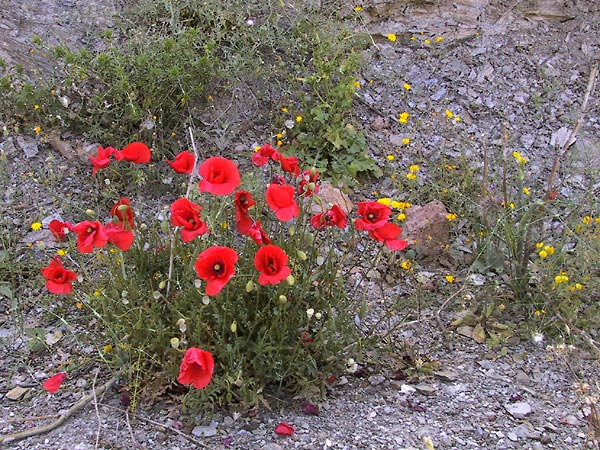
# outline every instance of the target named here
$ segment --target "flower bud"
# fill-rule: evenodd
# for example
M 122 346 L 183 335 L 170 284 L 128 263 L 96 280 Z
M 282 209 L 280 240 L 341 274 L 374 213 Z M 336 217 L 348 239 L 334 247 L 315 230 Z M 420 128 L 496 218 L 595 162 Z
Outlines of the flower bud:
M 235 321 L 233 321 L 230 326 L 230 330 L 232 333 L 236 333 L 237 329 L 237 322 Z
M 306 313 L 309 320 L 312 318 L 315 312 L 313 308 L 308 308 L 310 309 L 307 309 Z
M 282 305 L 283 304 L 287 303 L 287 297 L 284 295 L 280 295 L 279 297 L 279 301 Z
M 194 286 L 196 289 L 200 289 L 202 285 L 202 280 L 198 279 L 195 279 L 194 282 Z
M 88 208 L 85 212 L 86 215 L 91 217 L 95 216 L 95 212 L 93 210 L 89 209 Z
M 111 182 L 109 178 L 108 178 L 104 179 L 105 186 L 106 184 L 107 186 L 110 185 Z
M 210 303 L 210 297 L 206 295 L 205 294 L 202 298 L 202 303 L 205 305 L 209 305 Z
M 153 299 L 155 300 L 159 300 L 161 297 L 162 296 L 160 292 L 158 291 L 154 291 L 152 294 Z
M 165 289 L 167 282 L 164 280 L 162 280 L 159 284 L 159 289 Z
M 297 250 L 297 254 L 298 258 L 304 261 L 307 259 L 307 256 L 305 252 L 301 250 Z
M 318 321 L 319 320 L 322 318 L 322 314 L 321 312 L 317 312 L 315 315 L 315 317 Z
M 295 228 L 294 226 L 290 226 L 288 230 L 290 237 L 293 236 L 294 236 L 295 232 Z
M 316 188 L 316 184 L 313 182 L 309 182 L 307 186 L 309 191 L 314 192 Z
M 251 280 L 246 283 L 245 291 L 249 293 L 253 291 L 255 286 L 254 282 Z
M 178 338 L 176 337 L 172 337 L 170 341 L 170 344 L 172 348 L 177 349 L 179 346 L 180 342 Z
M 118 211 L 122 212 L 126 212 L 130 207 L 129 205 L 124 204 L 120 204 L 117 208 Z
M 180 318 L 176 323 L 180 331 L 180 332 L 184 333 L 187 329 L 187 326 L 184 318 Z
M 316 177 L 318 175 L 318 171 L 316 167 L 314 167 L 314 166 L 310 168 L 310 174 L 312 178 Z
M 291 274 L 286 277 L 286 282 L 287 282 L 289 286 L 293 286 L 293 285 L 295 282 L 295 277 Z

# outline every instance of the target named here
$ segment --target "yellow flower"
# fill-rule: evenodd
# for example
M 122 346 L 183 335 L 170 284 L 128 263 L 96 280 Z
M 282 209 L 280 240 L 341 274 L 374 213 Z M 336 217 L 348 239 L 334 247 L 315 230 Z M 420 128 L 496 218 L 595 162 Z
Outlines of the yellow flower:
M 68 253 L 63 249 L 58 249 L 57 251 L 57 255 L 60 256 L 64 256 Z
M 453 283 L 455 280 L 454 276 L 450 275 L 446 275 L 445 278 L 448 283 Z
M 75 305 L 77 309 L 82 309 L 84 305 L 83 304 L 82 302 L 77 302 L 76 305 Z
M 283 145 L 283 141 L 279 140 L 277 142 L 276 140 L 276 144 L 277 146 L 281 146 Z
M 457 215 L 453 213 L 450 213 L 445 216 L 448 221 L 453 221 L 457 219 Z
M 504 303 L 500 303 L 498 306 L 498 310 L 501 312 L 506 308 Z
M 455 115 L 454 120 L 456 123 L 461 122 L 462 119 L 460 117 L 456 116 Z
M 381 198 L 377 199 L 377 202 L 384 205 L 389 206 L 391 203 L 391 199 L 389 198 Z
M 438 36 L 435 40 L 436 43 L 442 42 L 444 39 L 444 37 L 442 36 Z
M 424 42 L 425 45 L 429 45 L 431 44 L 431 40 L 430 39 L 426 39 Z
M 555 248 L 552 246 L 545 245 L 544 248 L 544 249 L 549 255 L 553 255 L 555 252 Z
M 356 6 L 352 9 L 356 12 L 360 12 L 362 9 L 362 7 L 360 6 Z
M 40 126 L 36 126 L 34 129 L 34 131 L 37 135 L 38 134 L 41 132 L 41 128 Z
M 392 42 L 395 42 L 397 39 L 396 35 L 392 33 L 391 33 L 387 35 L 388 40 Z
M 404 83 L 403 86 L 403 88 L 407 91 L 411 90 L 411 85 L 407 83 Z
M 35 106 L 34 104 L 34 110 L 39 110 L 40 108 L 40 106 L 36 104 Z
M 281 110 L 283 113 L 287 113 L 288 112 L 288 108 L 286 107 L 282 107 Z
M 403 221 L 406 220 L 406 214 L 404 213 L 399 213 L 397 216 L 397 220 L 399 221 Z
M 402 210 L 410 208 L 412 205 L 408 202 L 395 202 L 395 207 L 393 203 L 392 206 L 395 209 L 400 209 Z
M 407 179 L 411 180 L 415 180 L 417 178 L 416 174 L 415 174 L 411 172 L 406 175 Z
M 282 139 L 284 135 L 283 133 L 277 133 L 276 136 L 277 139 Z
M 421 168 L 417 165 L 413 165 L 409 166 L 409 171 L 412 172 L 418 172 L 420 169 Z
M 530 195 L 530 190 L 526 187 L 523 188 L 523 193 L 526 195 Z
M 113 348 L 112 344 L 106 344 L 103 348 L 105 354 L 108 353 L 112 352 Z
M 453 118 L 454 116 L 454 115 L 451 110 L 446 109 L 445 111 L 445 115 L 449 118 Z
M 176 136 L 176 132 L 172 132 L 171 135 L 171 137 L 175 137 Z
M 538 254 L 539 254 L 540 258 L 543 259 L 547 258 L 548 254 L 549 253 L 545 250 L 540 250 Z
M 387 160 L 392 161 L 395 159 L 394 155 L 390 154 L 386 156 Z
M 39 222 L 35 222 L 31 224 L 31 229 L 35 231 L 40 230 L 42 228 L 42 224 Z
M 406 270 L 408 270 L 412 268 L 412 262 L 409 260 L 405 260 L 401 263 L 401 267 Z
M 406 124 L 410 115 L 408 112 L 402 112 L 399 117 L 399 122 L 403 124 Z
M 361 83 L 359 81 L 355 81 L 353 84 L 355 88 L 359 88 L 361 87 Z
M 518 151 L 514 151 L 513 153 L 513 157 L 521 164 L 525 164 L 527 161 Z
M 392 174 L 391 176 L 390 174 L 390 178 L 393 180 L 397 179 L 396 178 L 396 174 Z
M 590 216 L 586 216 L 582 218 L 582 220 L 586 225 L 590 225 L 592 221 L 592 218 Z
M 569 280 L 568 276 L 563 273 L 565 272 L 561 272 L 559 275 L 555 276 L 554 280 L 555 284 L 559 284 L 568 282 Z
M 101 295 L 101 291 L 97 290 L 96 289 L 93 293 L 94 296 L 99 297 Z
M 295 119 L 297 123 L 298 123 L 302 122 L 303 118 L 301 115 L 297 115 Z
M 544 244 L 543 242 L 540 242 L 536 243 L 536 248 L 540 249 L 541 248 L 545 245 Z
M 579 283 L 576 283 L 575 285 L 575 289 L 580 290 L 584 289 L 583 288 L 583 285 Z
M 444 165 L 445 169 L 450 170 L 456 170 L 457 168 L 457 166 L 456 165 L 446 164 Z
M 410 143 L 410 139 L 408 138 L 404 138 L 402 141 L 403 145 L 408 145 Z

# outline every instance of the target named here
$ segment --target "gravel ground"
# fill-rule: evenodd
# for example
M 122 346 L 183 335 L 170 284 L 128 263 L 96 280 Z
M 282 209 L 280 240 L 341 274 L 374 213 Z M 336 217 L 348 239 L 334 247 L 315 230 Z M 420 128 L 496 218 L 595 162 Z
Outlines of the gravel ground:
M 161 403 L 126 415 L 115 387 L 88 403 L 54 431 L 5 445 L 15 449 L 165 448 L 256 449 L 426 449 L 424 438 L 430 437 L 436 449 L 572 449 L 599 448 L 588 433 L 585 415 L 589 412 L 578 395 L 576 372 L 589 381 L 598 380 L 598 364 L 581 349 L 549 350 L 545 344 L 525 341 L 511 345 L 505 355 L 450 332 L 440 332 L 436 309 L 423 312 L 416 322 L 403 327 L 394 338 L 396 343 L 385 364 L 365 363 L 355 375 L 348 374 L 330 387 L 327 400 L 319 404 L 319 415 L 304 414 L 301 400 L 266 396 L 272 408 L 250 413 L 217 412 L 207 417 L 184 417 L 177 404 Z M 476 156 L 484 144 L 499 152 L 502 133 L 509 133 L 512 145 L 530 157 L 535 171 L 547 169 L 553 132 L 576 121 L 592 64 L 599 59 L 600 27 L 599 7 L 594 1 L 552 2 L 487 1 L 423 2 L 414 7 L 415 14 L 401 14 L 400 2 L 377 1 L 364 8 L 365 26 L 373 35 L 378 47 L 367 51 L 368 63 L 362 76 L 356 115 L 368 133 L 373 155 L 385 166 L 387 154 L 394 154 L 399 168 L 416 160 L 427 162 L 463 149 Z M 24 343 L 15 335 L 16 325 L 4 306 L 0 326 L 0 374 L 0 436 L 48 423 L 110 376 L 104 373 L 70 381 L 74 389 L 50 396 L 31 380 L 42 380 L 51 369 L 47 359 L 32 359 L 20 353 Z M 14 215 L 17 226 L 24 211 L 51 210 L 55 199 L 45 190 L 40 175 L 50 154 L 56 171 L 66 186 L 76 193 L 83 173 L 46 146 L 29 147 L 14 138 L 1 143 L 10 165 L 3 178 L 4 214 Z M 42 34 L 73 39 L 78 33 L 85 41 L 91 23 L 107 23 L 105 16 L 89 14 L 90 3 L 45 0 L 44 5 L 56 14 L 42 14 L 38 2 L 25 2 L 16 8 L 11 1 L 1 0 L 0 28 L 8 30 L 0 45 L 0 52 L 26 45 L 28 34 Z M 598 101 L 594 101 L 574 147 L 573 166 L 581 169 L 600 162 L 600 129 Z M 399 377 L 405 343 L 422 359 L 438 362 L 435 373 L 412 380 Z M 443 119 L 446 108 L 463 119 L 458 130 L 439 123 L 426 127 L 433 113 Z M 582 181 L 581 173 L 563 173 L 564 189 L 576 188 Z M 290 437 L 277 436 L 273 430 L 280 421 L 290 423 L 297 431 Z M 31 390 L 21 401 L 10 401 L 7 392 L 18 384 Z M 396 122 L 399 112 L 410 110 L 414 120 L 405 128 Z M 441 322 L 447 326 L 452 320 L 452 307 L 441 310 Z M 394 43 L 385 38 L 392 31 L 399 38 Z M 411 137 L 410 146 L 399 145 L 404 137 Z M 112 2 L 92 2 L 103 9 Z M 29 314 L 39 316 L 41 310 L 34 308 Z M 19 51 L 12 60 L 24 57 Z

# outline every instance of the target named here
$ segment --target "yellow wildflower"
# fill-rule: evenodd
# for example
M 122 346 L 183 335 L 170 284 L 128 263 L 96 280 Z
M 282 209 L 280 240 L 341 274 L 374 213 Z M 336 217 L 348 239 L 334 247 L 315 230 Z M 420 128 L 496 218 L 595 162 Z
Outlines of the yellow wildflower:
M 589 225 L 591 224 L 592 220 L 592 219 L 589 215 L 584 217 L 583 216 L 582 220 L 584 224 Z
M 521 164 L 525 164 L 527 161 L 518 151 L 514 151 L 513 153 L 513 157 Z
M 460 117 L 456 116 L 455 115 L 454 120 L 456 123 L 461 122 L 462 119 Z
M 576 282 L 575 287 L 577 290 L 581 290 L 583 289 L 583 285 L 579 283 L 577 283 Z
M 504 303 L 500 303 L 498 306 L 498 310 L 501 312 L 506 308 Z
M 39 222 L 35 222 L 31 224 L 31 229 L 35 231 L 37 231 L 41 229 L 42 228 L 42 224 Z
M 410 139 L 408 138 L 404 138 L 402 141 L 403 145 L 408 145 L 410 143 Z
M 444 37 L 442 36 L 438 36 L 435 40 L 436 43 L 439 43 L 443 41 L 444 39 Z
M 390 154 L 386 156 L 387 160 L 392 161 L 395 159 L 394 155 Z
M 415 174 L 411 172 L 406 175 L 407 179 L 411 180 L 415 180 L 417 178 L 416 174 Z
M 445 216 L 448 221 L 453 221 L 457 219 L 457 215 L 453 213 L 450 213 Z
M 549 253 L 545 250 L 540 250 L 538 254 L 539 254 L 540 258 L 543 259 L 547 258 L 548 254 Z
M 523 193 L 528 196 L 529 194 L 530 196 L 530 190 L 526 187 L 523 188 Z
M 412 262 L 409 260 L 405 260 L 401 263 L 401 267 L 406 270 L 408 270 L 412 268 Z
M 545 245 L 544 248 L 544 249 L 549 255 L 553 255 L 555 252 L 555 248 L 552 246 Z
M 408 112 L 402 112 L 399 117 L 399 122 L 403 124 L 406 124 L 410 115 Z
M 171 132 L 171 137 L 175 137 L 176 136 L 176 132 L 172 131 L 174 132 Z
M 565 272 L 561 272 L 559 275 L 555 276 L 554 280 L 555 284 L 559 284 L 568 282 L 569 280 L 568 276 L 563 273 Z
M 84 305 L 83 304 L 82 302 L 77 302 L 76 305 L 75 305 L 77 309 L 82 309 Z
M 447 275 L 446 274 L 445 279 L 448 283 L 453 283 L 455 281 L 455 277 L 451 275 Z
M 108 353 L 112 352 L 113 348 L 112 344 L 105 344 L 103 348 L 105 354 Z
M 403 86 L 403 88 L 407 91 L 411 90 L 411 85 L 407 83 L 404 83 Z
M 277 146 L 281 146 L 283 145 L 283 141 L 279 140 L 277 142 L 276 140 L 276 144 Z
M 545 245 L 544 244 L 543 242 L 540 242 L 536 243 L 536 248 L 540 249 L 541 248 Z
M 57 251 L 57 255 L 60 256 L 64 256 L 68 253 L 63 249 L 58 249 Z
M 288 112 L 288 108 L 286 107 L 282 107 L 281 110 L 283 113 L 287 113 Z
M 34 129 L 34 131 L 37 135 L 38 134 L 41 132 L 41 128 L 40 126 L 36 126 Z
M 360 6 L 356 6 L 352 9 L 356 12 L 360 12 L 362 9 L 362 7 Z
M 421 168 L 417 165 L 413 165 L 409 166 L 409 171 L 412 172 L 418 172 L 420 169 Z
M 36 104 L 35 106 L 34 104 L 34 110 L 39 110 L 40 108 L 40 106 Z
M 392 42 L 395 42 L 397 39 L 396 35 L 393 33 L 391 33 L 387 35 L 387 39 Z
M 399 221 L 403 221 L 406 220 L 406 214 L 404 213 L 399 213 L 397 216 L 397 220 Z
M 355 88 L 360 88 L 361 86 L 361 85 L 360 81 L 354 81 L 354 83 L 353 84 Z
M 453 112 L 447 109 L 445 111 L 445 115 L 449 118 L 453 118 L 454 116 Z
M 298 123 L 302 122 L 303 118 L 301 115 L 297 115 L 295 119 L 297 123 Z
M 377 203 L 379 203 L 388 206 L 391 204 L 391 199 L 389 198 L 379 198 L 378 200 L 377 198 Z
M 425 39 L 424 43 L 425 45 L 429 45 L 431 44 L 431 40 L 429 39 Z

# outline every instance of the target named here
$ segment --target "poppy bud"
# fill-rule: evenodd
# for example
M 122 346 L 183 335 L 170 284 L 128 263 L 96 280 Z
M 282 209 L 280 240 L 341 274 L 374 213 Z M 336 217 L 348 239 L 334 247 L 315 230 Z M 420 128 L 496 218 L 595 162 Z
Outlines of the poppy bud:
M 287 303 L 287 297 L 284 295 L 280 295 L 279 297 L 279 301 L 282 305 L 283 304 Z
M 178 338 L 176 337 L 172 337 L 170 341 L 170 344 L 172 348 L 177 349 L 179 346 L 180 342 Z
M 232 333 L 236 333 L 237 329 L 237 322 L 235 321 L 233 321 L 230 326 L 230 330 Z

